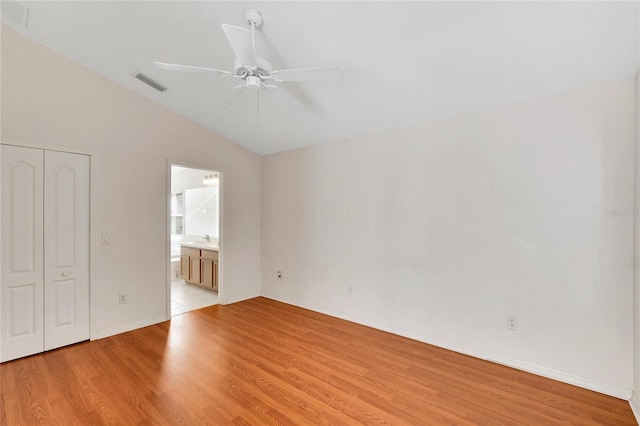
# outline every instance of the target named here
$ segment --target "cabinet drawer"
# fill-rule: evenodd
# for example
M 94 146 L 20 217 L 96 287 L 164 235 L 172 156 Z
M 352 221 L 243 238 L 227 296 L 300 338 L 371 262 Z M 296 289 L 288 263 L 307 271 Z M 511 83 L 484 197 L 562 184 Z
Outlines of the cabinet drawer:
M 217 251 L 209 250 L 203 250 L 205 249 L 201 250 L 201 257 L 204 259 L 217 260 L 218 258 L 218 253 Z
M 182 248 L 181 246 L 181 255 L 185 256 L 198 257 L 200 256 L 200 249 L 192 248 L 183 246 Z

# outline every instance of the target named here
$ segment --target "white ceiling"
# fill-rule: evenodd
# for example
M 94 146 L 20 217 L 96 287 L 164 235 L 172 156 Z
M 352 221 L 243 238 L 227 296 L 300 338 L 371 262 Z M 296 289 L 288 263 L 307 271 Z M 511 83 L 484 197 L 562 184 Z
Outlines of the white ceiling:
M 616 2 L 316 2 L 104 1 L 23 1 L 29 8 L 28 30 L 10 17 L 2 17 L 9 26 L 127 87 L 262 155 L 366 134 L 565 91 L 631 75 L 639 66 L 639 2 Z M 238 81 L 231 78 L 159 70 L 152 66 L 152 60 L 232 70 L 234 56 L 219 25 L 226 23 L 246 27 L 242 12 L 251 6 L 259 9 L 265 19 L 257 41 L 258 54 L 271 60 L 275 68 L 339 66 L 343 78 L 336 82 L 280 83 L 304 101 L 304 109 L 268 93 L 261 97 L 259 114 L 254 93 L 246 93 L 228 109 L 215 109 L 215 102 Z M 131 76 L 137 69 L 168 86 L 168 90 L 160 94 Z

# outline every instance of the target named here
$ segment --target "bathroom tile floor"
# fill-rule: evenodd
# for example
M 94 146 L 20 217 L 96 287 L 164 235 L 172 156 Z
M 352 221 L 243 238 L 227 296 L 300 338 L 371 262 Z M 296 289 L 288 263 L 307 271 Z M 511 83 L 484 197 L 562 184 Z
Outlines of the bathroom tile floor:
M 171 282 L 171 315 L 173 316 L 212 305 L 218 304 L 218 294 L 198 287 L 193 285 L 187 284 L 182 280 L 176 280 Z

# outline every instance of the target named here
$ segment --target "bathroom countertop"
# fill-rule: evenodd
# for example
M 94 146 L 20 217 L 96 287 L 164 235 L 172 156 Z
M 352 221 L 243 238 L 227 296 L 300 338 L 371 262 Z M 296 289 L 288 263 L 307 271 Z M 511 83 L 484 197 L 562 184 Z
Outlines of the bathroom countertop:
M 218 251 L 219 249 L 219 244 L 214 242 L 198 241 L 196 242 L 180 242 L 180 245 L 183 246 L 193 248 L 197 248 L 201 249 Z

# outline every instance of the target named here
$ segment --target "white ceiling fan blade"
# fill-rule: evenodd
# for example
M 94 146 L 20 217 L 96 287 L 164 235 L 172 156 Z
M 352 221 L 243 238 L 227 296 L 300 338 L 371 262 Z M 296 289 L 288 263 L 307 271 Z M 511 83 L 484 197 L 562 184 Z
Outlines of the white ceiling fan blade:
M 263 87 L 265 91 L 269 93 L 273 93 L 284 99 L 289 101 L 293 101 L 296 105 L 301 106 L 303 105 L 301 101 L 297 98 L 291 94 L 279 87 L 274 85 L 264 85 Z
M 158 68 L 161 69 L 173 71 L 180 71 L 196 73 L 218 73 L 224 76 L 232 75 L 227 71 L 215 69 L 193 66 L 184 65 L 168 63 L 158 62 L 153 62 L 153 65 Z
M 306 68 L 288 69 L 273 71 L 272 73 L 275 81 L 291 82 L 298 81 L 327 81 L 338 80 L 340 77 L 340 72 L 338 67 L 328 67 L 326 68 Z
M 226 24 L 222 24 L 222 28 L 236 56 L 241 64 L 245 66 L 255 67 L 257 65 L 250 32 L 243 28 Z
M 237 85 L 230 90 L 218 101 L 216 106 L 219 108 L 227 108 L 244 93 L 246 89 L 246 85 Z

